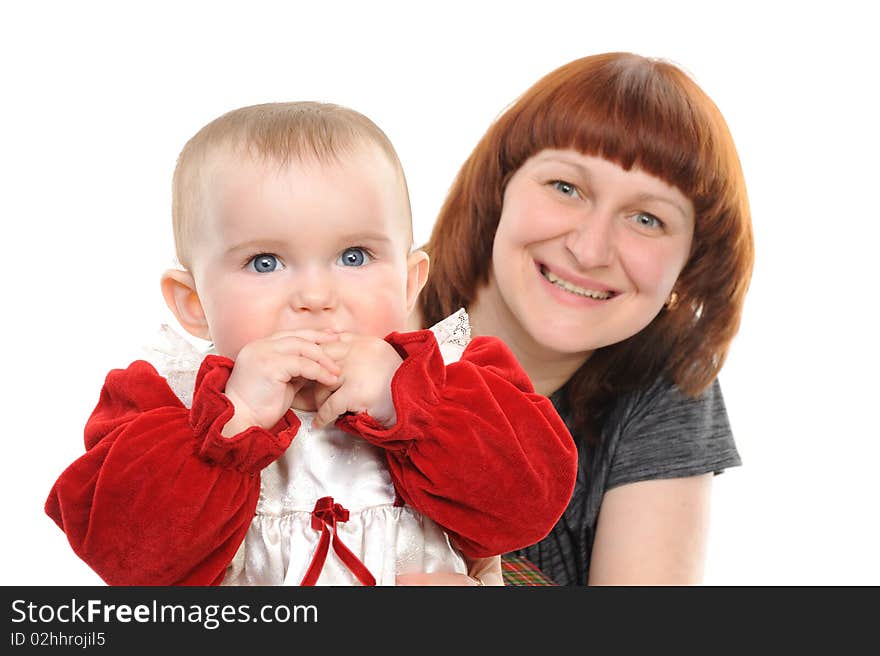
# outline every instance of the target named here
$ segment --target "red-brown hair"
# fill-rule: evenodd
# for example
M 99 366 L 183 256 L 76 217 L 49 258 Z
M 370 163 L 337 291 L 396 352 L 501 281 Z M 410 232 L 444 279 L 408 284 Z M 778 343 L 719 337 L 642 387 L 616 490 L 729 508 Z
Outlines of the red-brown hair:
M 660 312 L 646 328 L 624 341 L 596 350 L 569 381 L 566 389 L 576 428 L 596 440 L 612 400 L 625 391 L 646 387 L 664 375 L 688 395 L 696 396 L 715 380 L 737 331 L 752 270 L 754 255 L 750 215 L 744 178 L 732 137 L 718 108 L 689 76 L 673 64 L 628 53 L 608 53 L 575 60 L 547 74 L 507 108 L 487 131 L 457 175 L 425 247 L 431 258 L 431 273 L 419 301 L 424 323 L 429 326 L 460 307 L 467 307 L 488 279 L 494 238 L 501 214 L 503 193 L 509 179 L 527 159 L 546 148 L 575 149 L 587 155 L 601 156 L 628 170 L 635 166 L 677 187 L 692 200 L 695 211 L 695 229 L 691 254 L 675 285 L 677 304 Z

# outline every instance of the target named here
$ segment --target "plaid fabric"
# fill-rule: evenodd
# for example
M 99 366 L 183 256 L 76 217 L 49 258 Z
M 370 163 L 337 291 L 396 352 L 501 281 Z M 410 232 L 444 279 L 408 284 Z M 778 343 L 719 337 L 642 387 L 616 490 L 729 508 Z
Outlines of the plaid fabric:
M 501 565 L 504 584 L 507 586 L 554 586 L 558 585 L 539 569 L 530 561 L 524 557 L 509 555 L 503 555 L 501 561 Z

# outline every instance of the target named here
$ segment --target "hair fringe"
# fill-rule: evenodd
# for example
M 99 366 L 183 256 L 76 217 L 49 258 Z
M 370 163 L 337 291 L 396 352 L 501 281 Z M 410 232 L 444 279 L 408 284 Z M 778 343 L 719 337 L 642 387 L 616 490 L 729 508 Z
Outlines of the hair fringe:
M 753 236 L 745 182 L 732 137 L 718 108 L 689 76 L 673 64 L 628 53 L 609 53 L 575 60 L 547 74 L 517 99 L 494 121 L 455 177 L 426 246 L 433 265 L 419 302 L 424 324 L 429 326 L 461 306 L 467 307 L 488 279 L 494 237 L 500 217 L 505 184 L 527 159 L 546 148 L 575 149 L 585 154 L 604 157 L 628 170 L 636 166 L 680 189 L 694 204 L 696 220 L 692 250 L 675 286 L 679 299 L 675 308 L 662 310 L 644 330 L 621 342 L 595 350 L 566 385 L 575 429 L 596 442 L 615 399 L 624 393 L 649 386 L 660 377 L 665 377 L 690 396 L 698 395 L 715 380 L 738 329 L 754 262 Z

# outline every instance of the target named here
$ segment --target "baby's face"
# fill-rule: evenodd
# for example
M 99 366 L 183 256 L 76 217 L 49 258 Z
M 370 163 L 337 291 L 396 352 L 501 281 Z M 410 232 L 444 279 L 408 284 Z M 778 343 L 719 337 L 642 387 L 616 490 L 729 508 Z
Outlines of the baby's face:
M 205 218 L 199 225 L 193 249 L 192 270 L 212 339 L 219 354 L 234 358 L 245 344 L 281 331 L 305 329 L 351 332 L 380 337 L 403 328 L 415 295 L 408 287 L 408 259 L 411 236 L 409 209 L 399 174 L 378 147 L 364 147 L 354 154 L 343 155 L 338 163 L 293 162 L 281 168 L 276 162 L 258 163 L 247 157 L 226 156 L 205 179 Z

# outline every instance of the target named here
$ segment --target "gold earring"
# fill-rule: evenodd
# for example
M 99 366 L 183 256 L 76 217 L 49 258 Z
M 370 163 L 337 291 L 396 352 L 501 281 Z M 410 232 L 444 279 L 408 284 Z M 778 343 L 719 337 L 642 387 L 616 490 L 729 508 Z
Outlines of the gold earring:
M 674 310 L 678 303 L 678 294 L 674 291 L 670 293 L 670 294 L 664 306 L 668 310 Z

